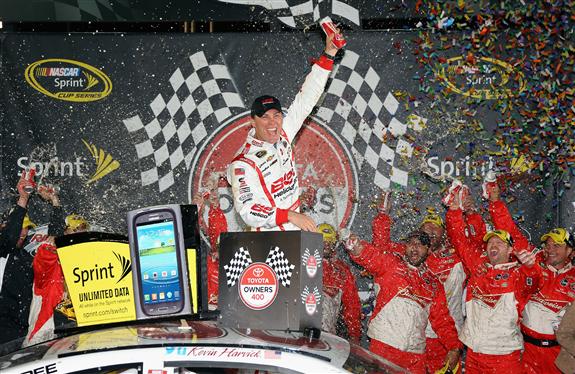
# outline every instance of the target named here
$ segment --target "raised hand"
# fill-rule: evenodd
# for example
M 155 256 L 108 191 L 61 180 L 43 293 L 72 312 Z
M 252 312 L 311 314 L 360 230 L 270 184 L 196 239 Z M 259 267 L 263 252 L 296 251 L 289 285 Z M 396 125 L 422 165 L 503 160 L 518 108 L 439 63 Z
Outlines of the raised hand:
M 24 208 L 26 207 L 30 196 L 30 192 L 34 186 L 34 184 L 26 179 L 24 171 L 22 171 L 21 175 L 16 187 L 19 195 L 18 204 L 19 205 Z
M 39 195 L 45 200 L 49 202 L 54 206 L 58 206 L 60 205 L 60 201 L 58 195 L 57 189 L 55 186 L 49 185 L 42 185 L 38 187 L 38 195 Z
M 336 31 L 337 30 L 336 34 L 326 36 L 326 44 L 324 52 L 329 55 L 334 57 L 339 49 L 333 42 L 333 41 L 337 36 L 342 34 L 341 29 L 337 27 Z
M 522 250 L 518 252 L 517 251 L 516 255 L 521 264 L 526 266 L 529 267 L 533 266 L 536 262 L 536 255 L 525 250 Z

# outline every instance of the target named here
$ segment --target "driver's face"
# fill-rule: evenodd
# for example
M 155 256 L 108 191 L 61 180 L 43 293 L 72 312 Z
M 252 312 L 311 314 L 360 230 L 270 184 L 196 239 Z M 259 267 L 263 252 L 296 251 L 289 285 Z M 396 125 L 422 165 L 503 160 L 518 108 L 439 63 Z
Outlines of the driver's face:
M 262 117 L 255 116 L 252 118 L 253 122 L 253 126 L 255 129 L 255 138 L 262 141 L 273 144 L 277 143 L 279 141 L 282 130 L 283 122 L 283 113 L 275 109 L 270 109 L 261 116 Z

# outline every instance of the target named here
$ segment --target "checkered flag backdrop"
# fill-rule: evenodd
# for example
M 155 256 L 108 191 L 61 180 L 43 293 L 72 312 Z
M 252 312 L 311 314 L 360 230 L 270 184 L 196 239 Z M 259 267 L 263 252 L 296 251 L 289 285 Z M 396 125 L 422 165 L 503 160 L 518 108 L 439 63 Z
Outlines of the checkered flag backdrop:
M 250 255 L 248 250 L 247 250 L 242 247 L 240 247 L 235 253 L 229 264 L 225 265 L 224 266 L 227 282 L 227 286 L 230 287 L 234 286 L 240 276 L 245 269 L 247 267 L 253 262 Z
M 357 164 L 358 169 L 373 179 L 374 184 L 383 189 L 390 188 L 391 181 L 407 187 L 408 179 L 407 165 L 400 165 L 411 158 L 413 151 L 408 132 L 421 129 L 413 123 L 421 123 L 427 120 L 413 114 L 403 122 L 398 119 L 399 102 L 390 91 L 382 102 L 376 91 L 381 77 L 372 67 L 361 63 L 359 54 L 347 49 L 342 60 L 333 71 L 326 95 L 315 116 L 323 120 L 346 140 Z
M 222 2 L 254 6 L 261 6 L 273 12 L 279 21 L 293 28 L 300 27 L 305 27 L 315 23 L 320 19 L 326 16 L 338 16 L 348 20 L 359 26 L 360 22 L 359 10 L 349 5 L 345 1 L 335 0 L 316 0 L 294 1 L 278 0 L 274 1 L 264 0 L 219 0 Z
M 275 246 L 269 252 L 265 262 L 267 264 L 274 270 L 278 277 L 284 287 L 289 287 L 291 283 L 291 279 L 292 273 L 295 267 L 294 265 L 289 263 L 283 252 L 279 247 Z
M 39 11 L 45 21 L 50 21 L 124 21 L 136 18 L 141 15 L 139 11 L 132 6 L 130 0 L 36 0 L 28 2 L 34 4 L 34 8 Z
M 185 65 L 176 69 L 169 79 L 169 92 L 161 93 L 149 104 L 150 112 L 145 121 L 139 115 L 123 120 L 127 129 L 135 138 L 135 146 L 141 169 L 141 181 L 143 186 L 157 184 L 160 192 L 169 188 L 175 183 L 175 171 L 182 167 L 189 169 L 198 145 L 208 136 L 206 128 L 213 128 L 227 118 L 231 117 L 234 107 L 245 111 L 245 106 L 235 86 L 220 54 L 210 62 L 202 50 L 190 56 Z

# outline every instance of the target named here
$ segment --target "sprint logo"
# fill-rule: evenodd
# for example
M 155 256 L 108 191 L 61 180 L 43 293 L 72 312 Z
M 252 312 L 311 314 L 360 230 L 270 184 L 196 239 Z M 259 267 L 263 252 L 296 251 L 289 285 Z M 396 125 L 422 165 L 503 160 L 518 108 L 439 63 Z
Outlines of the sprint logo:
M 98 149 L 95 145 L 89 143 L 83 139 L 81 140 L 87 148 L 94 159 L 96 164 L 96 169 L 89 179 L 88 178 L 87 184 L 90 184 L 102 178 L 113 171 L 119 168 L 120 163 L 102 149 Z
M 120 167 L 120 163 L 114 159 L 112 155 L 102 149 L 83 139 L 82 141 L 92 158 L 95 168 L 90 167 L 91 163 L 89 157 L 75 157 L 74 161 L 62 160 L 57 156 L 55 146 L 51 155 L 47 157 L 41 157 L 45 160 L 36 160 L 35 156 L 27 157 L 28 156 L 20 157 L 17 161 L 17 165 L 21 172 L 28 167 L 36 169 L 36 176 L 40 178 L 53 176 L 62 177 L 80 177 L 85 180 L 87 185 L 92 184 L 108 175 Z
M 122 270 L 121 275 L 119 279 L 116 283 L 119 283 L 123 279 L 130 273 L 131 269 L 131 261 L 125 257 L 115 252 L 113 252 L 115 256 L 118 260 L 120 263 Z

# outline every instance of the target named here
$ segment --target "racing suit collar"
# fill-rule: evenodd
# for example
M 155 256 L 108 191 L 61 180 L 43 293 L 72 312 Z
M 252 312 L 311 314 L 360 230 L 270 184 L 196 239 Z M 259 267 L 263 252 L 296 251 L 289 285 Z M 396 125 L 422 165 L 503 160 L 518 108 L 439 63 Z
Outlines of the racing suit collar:
M 255 128 L 252 127 L 249 131 L 248 133 L 246 142 L 250 144 L 252 147 L 267 148 L 272 148 L 276 145 L 275 144 L 269 143 L 255 138 Z M 281 136 L 280 135 L 280 140 L 277 142 L 281 141 Z
M 573 267 L 573 266 L 569 261 L 563 268 L 559 269 L 557 269 L 551 265 L 547 265 L 547 268 L 555 274 L 557 275 L 562 274 L 572 269 Z

